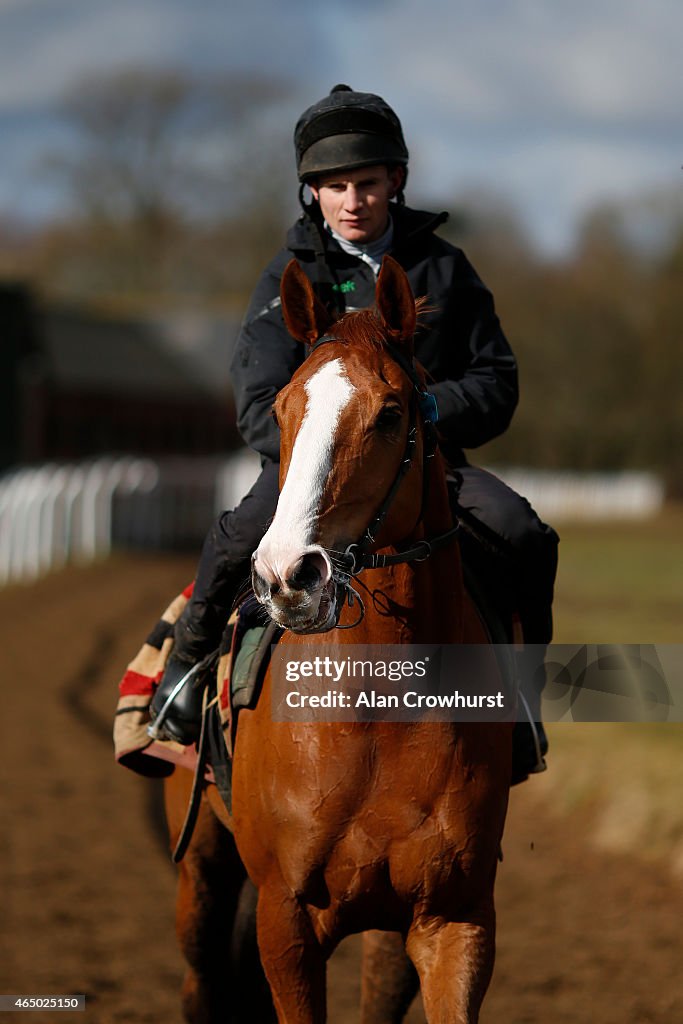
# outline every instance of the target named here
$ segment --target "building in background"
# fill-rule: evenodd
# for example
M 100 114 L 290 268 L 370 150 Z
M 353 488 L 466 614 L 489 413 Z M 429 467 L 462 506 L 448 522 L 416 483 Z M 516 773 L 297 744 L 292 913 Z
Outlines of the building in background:
M 224 453 L 239 445 L 227 370 L 238 323 L 227 318 L 217 321 L 194 317 L 193 335 L 183 347 L 181 334 L 172 330 L 172 320 L 131 320 L 109 317 L 82 309 L 38 304 L 29 289 L 21 284 L 0 284 L 0 471 L 19 464 L 82 459 L 121 452 L 152 456 L 175 455 L 203 456 Z

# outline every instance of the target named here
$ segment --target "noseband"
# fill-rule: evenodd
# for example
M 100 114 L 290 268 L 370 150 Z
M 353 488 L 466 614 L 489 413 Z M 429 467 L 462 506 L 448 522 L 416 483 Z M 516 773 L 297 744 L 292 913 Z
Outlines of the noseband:
M 336 628 L 345 629 L 357 626 L 364 616 L 364 606 L 359 594 L 351 585 L 351 579 L 367 569 L 374 569 L 428 559 L 435 550 L 453 540 L 459 528 L 457 524 L 438 536 L 420 541 L 410 548 L 384 555 L 370 551 L 387 516 L 401 483 L 411 467 L 417 443 L 417 417 L 418 411 L 423 421 L 423 477 L 421 509 L 418 524 L 422 519 L 429 483 L 429 468 L 437 448 L 436 423 L 438 419 L 437 403 L 433 395 L 425 390 L 416 371 L 413 359 L 408 359 L 401 350 L 389 343 L 384 347 L 413 384 L 410 401 L 408 430 L 404 452 L 395 477 L 375 517 L 365 530 L 359 541 L 349 544 L 343 554 L 335 558 L 336 566 L 332 575 L 339 594 Z M 350 625 L 340 626 L 338 621 L 345 603 L 352 607 L 356 600 L 360 606 L 359 618 Z M 311 346 L 311 353 L 323 344 L 334 342 L 345 344 L 344 340 L 333 335 L 324 335 Z

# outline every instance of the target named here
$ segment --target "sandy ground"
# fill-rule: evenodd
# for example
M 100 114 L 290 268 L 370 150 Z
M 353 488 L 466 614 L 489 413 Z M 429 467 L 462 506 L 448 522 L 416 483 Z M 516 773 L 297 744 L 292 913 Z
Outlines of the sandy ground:
M 0 783 L 3 828 L 0 837 L 3 890 L 0 932 L 0 993 L 87 994 L 87 1013 L 74 1019 L 98 1024 L 180 1024 L 178 992 L 183 969 L 173 929 L 174 873 L 165 848 L 158 787 L 114 765 L 110 737 L 118 676 L 168 599 L 192 577 L 191 559 L 142 557 L 61 573 L 31 586 L 13 587 L 0 593 L 0 676 L 2 688 Z M 559 817 L 549 812 L 547 780 L 535 779 L 513 792 L 498 886 L 499 950 L 494 980 L 482 1015 L 482 1024 L 532 1024 L 543 1021 L 601 1024 L 674 1024 L 683 1020 L 683 892 L 663 866 L 596 852 L 589 842 L 585 813 Z M 330 1020 L 335 1024 L 356 1020 L 358 939 L 343 943 L 330 966 Z M 38 1022 L 73 1018 L 35 1011 L 21 1019 Z M 425 1020 L 417 1004 L 409 1015 L 412 1022 Z

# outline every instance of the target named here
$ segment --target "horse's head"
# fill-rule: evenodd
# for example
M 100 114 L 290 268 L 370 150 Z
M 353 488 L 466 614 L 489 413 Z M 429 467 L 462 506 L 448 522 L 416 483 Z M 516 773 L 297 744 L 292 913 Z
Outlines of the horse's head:
M 284 272 L 281 290 L 284 317 L 291 336 L 312 346 L 309 356 L 277 398 L 273 409 L 281 430 L 281 492 L 275 517 L 254 555 L 252 576 L 255 593 L 275 621 L 299 633 L 326 631 L 337 623 L 345 590 L 339 585 L 346 567 L 344 552 L 365 534 L 366 545 L 382 548 L 409 538 L 419 520 L 422 500 L 422 421 L 416 413 L 417 378 L 411 366 L 417 307 L 406 276 L 397 262 L 386 256 L 376 284 L 376 310 L 351 311 L 333 326 L 304 273 L 293 259 Z

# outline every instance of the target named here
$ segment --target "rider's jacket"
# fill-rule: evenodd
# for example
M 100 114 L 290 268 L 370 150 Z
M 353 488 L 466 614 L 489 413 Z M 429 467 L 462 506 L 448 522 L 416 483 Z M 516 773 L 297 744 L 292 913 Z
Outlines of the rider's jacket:
M 478 447 L 503 432 L 510 422 L 518 397 L 516 362 L 496 315 L 492 296 L 460 250 L 433 233 L 448 217 L 392 205 L 394 232 L 391 254 L 404 267 L 415 296 L 427 296 L 429 310 L 423 313 L 415 341 L 415 355 L 435 382 L 428 387 L 437 399 L 441 448 L 451 465 L 463 464 L 462 448 Z M 306 347 L 289 336 L 280 309 L 280 278 L 289 260 L 295 256 L 322 300 L 341 315 L 345 310 L 373 306 L 376 280 L 372 268 L 360 259 L 343 251 L 331 236 L 319 231 L 308 216 L 302 216 L 288 232 L 286 244 L 261 275 L 244 319 L 231 366 L 239 429 L 246 443 L 268 460 L 279 460 L 279 430 L 271 415 L 272 402 L 306 356 Z

